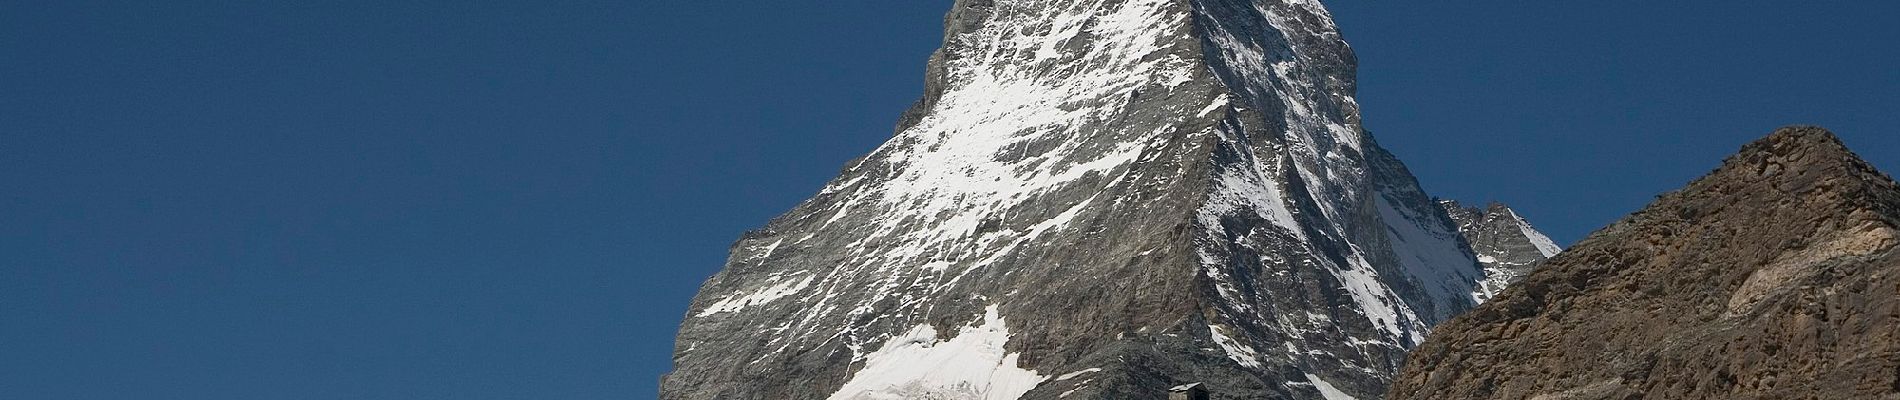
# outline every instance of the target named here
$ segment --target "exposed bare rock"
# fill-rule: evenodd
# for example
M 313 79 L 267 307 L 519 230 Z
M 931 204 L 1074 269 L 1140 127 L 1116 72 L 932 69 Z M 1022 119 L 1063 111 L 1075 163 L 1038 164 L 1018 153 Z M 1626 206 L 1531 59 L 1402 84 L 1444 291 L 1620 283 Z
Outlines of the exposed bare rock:
M 1831 133 L 1812 127 L 1786 128 L 1746 147 L 1709 175 L 1602 230 L 1546 263 L 1491 301 L 1437 328 L 1425 344 L 1415 351 L 1389 395 L 1395 399 L 1900 399 L 1900 254 L 1894 247 L 1900 240 L 1900 187 L 1846 149 Z

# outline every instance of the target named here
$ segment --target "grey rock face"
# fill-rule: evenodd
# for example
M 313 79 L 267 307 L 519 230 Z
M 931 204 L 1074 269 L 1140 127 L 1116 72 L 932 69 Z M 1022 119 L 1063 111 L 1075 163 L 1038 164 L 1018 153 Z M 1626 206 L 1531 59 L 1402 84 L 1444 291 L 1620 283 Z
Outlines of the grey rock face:
M 1833 135 L 1816 127 L 1786 128 L 1743 148 L 1712 173 L 1597 232 L 1539 267 L 1494 299 L 1436 328 L 1427 344 L 1416 349 L 1390 394 L 1392 399 L 1900 399 L 1900 186 L 1846 149 Z
M 1445 208 L 1481 264 L 1485 266 L 1486 276 L 1472 294 L 1480 302 L 1490 299 L 1510 284 L 1514 283 L 1530 272 L 1536 264 L 1561 252 L 1561 248 L 1506 205 L 1494 202 L 1484 208 L 1466 207 L 1456 201 L 1444 200 L 1439 203 Z
M 1162 399 L 1170 386 L 1201 381 L 1218 399 L 1369 399 L 1383 392 L 1408 349 L 1423 339 L 1427 328 L 1475 304 L 1471 293 L 1485 274 L 1445 212 L 1424 193 L 1407 170 L 1361 129 L 1354 87 L 1354 57 L 1317 1 L 1301 0 L 958 0 L 947 17 L 945 42 L 928 64 L 926 95 L 900 119 L 896 137 L 846 168 L 816 196 L 735 243 L 725 269 L 702 286 L 679 333 L 672 372 L 663 378 L 663 399 Z

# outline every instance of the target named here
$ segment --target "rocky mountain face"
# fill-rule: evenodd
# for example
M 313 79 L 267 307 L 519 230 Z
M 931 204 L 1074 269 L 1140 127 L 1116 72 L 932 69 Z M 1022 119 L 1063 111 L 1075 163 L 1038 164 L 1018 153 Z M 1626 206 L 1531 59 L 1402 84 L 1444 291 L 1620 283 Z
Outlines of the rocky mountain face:
M 1852 154 L 1831 134 L 1817 128 L 1786 128 L 1747 146 L 1712 173 L 1595 234 L 1544 264 L 1494 299 L 1440 327 L 1413 356 L 1389 395 L 1399 399 L 1900 399 L 1900 251 L 1900 186 Z
M 662 379 L 663 399 L 1162 399 L 1169 387 L 1199 381 L 1218 399 L 1371 399 L 1384 392 L 1407 351 L 1424 338 L 1427 328 L 1469 308 L 1484 271 L 1446 212 L 1425 194 L 1403 164 L 1377 145 L 1361 126 L 1354 86 L 1355 59 L 1324 8 L 1314 0 L 957 0 L 946 18 L 944 44 L 928 63 L 925 96 L 901 117 L 895 137 L 846 168 L 814 197 L 735 243 L 726 267 L 702 286 L 679 333 L 672 372 Z
M 1485 269 L 1485 277 L 1474 291 L 1474 297 L 1481 302 L 1490 299 L 1510 284 L 1522 278 L 1538 263 L 1561 252 L 1561 248 L 1506 205 L 1494 202 L 1485 208 L 1467 207 L 1455 201 L 1444 200 L 1440 202 Z

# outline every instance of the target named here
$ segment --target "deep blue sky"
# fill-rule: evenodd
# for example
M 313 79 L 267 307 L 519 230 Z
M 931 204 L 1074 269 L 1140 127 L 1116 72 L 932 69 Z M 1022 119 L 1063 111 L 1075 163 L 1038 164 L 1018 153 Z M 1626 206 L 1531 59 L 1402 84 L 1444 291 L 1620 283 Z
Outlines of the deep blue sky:
M 0 361 L 0 397 L 29 399 L 650 399 L 669 361 L 671 334 L 696 286 L 719 268 L 730 241 L 816 191 L 840 166 L 886 139 L 898 113 L 920 94 L 923 61 L 936 44 L 946 1 L 534 1 L 108 2 L 0 2 Z M 1894 2 L 1649 1 L 1533 2 L 1334 1 L 1335 14 L 1362 59 L 1361 97 L 1368 126 L 1441 197 L 1509 201 L 1560 241 L 1569 242 L 1703 173 L 1747 141 L 1789 122 L 1828 125 L 1882 168 L 1900 169 L 1900 77 Z

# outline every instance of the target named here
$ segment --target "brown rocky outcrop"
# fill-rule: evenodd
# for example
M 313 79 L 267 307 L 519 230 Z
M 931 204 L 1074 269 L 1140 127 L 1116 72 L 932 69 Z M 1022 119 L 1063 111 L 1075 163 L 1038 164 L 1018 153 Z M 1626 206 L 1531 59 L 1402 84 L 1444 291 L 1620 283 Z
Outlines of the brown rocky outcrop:
M 1831 133 L 1814 127 L 1792 127 L 1748 145 L 1711 174 L 1600 231 L 1556 257 L 1489 302 L 1435 329 L 1413 354 L 1388 396 L 1398 399 L 1900 399 L 1900 251 L 1900 187 L 1852 153 Z

